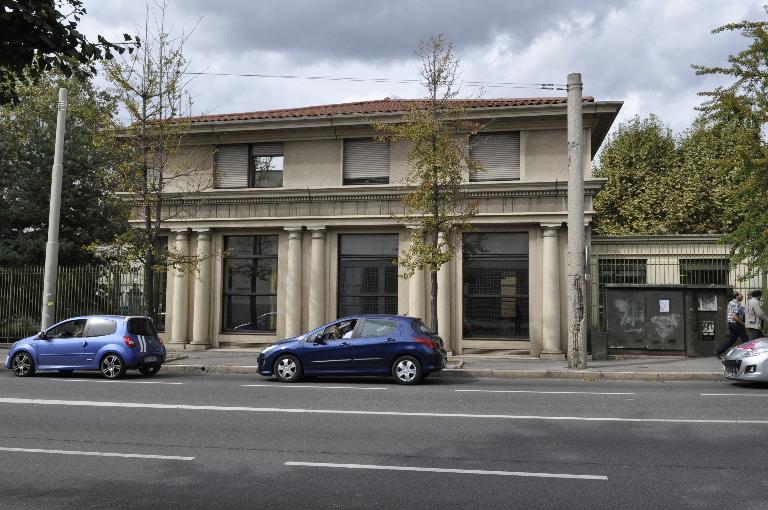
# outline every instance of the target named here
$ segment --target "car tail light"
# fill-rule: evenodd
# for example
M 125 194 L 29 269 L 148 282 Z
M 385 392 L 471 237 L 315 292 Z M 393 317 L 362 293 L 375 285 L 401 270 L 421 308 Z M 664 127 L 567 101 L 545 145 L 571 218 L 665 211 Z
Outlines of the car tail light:
M 428 337 L 418 336 L 413 338 L 416 343 L 424 345 L 429 348 L 436 350 L 439 348 L 439 344 L 433 339 Z
M 162 340 L 159 336 L 157 336 L 155 337 L 158 342 L 162 345 L 164 345 L 163 341 Z
M 129 336 L 124 336 L 123 340 L 126 345 L 131 348 L 135 347 L 135 341 Z

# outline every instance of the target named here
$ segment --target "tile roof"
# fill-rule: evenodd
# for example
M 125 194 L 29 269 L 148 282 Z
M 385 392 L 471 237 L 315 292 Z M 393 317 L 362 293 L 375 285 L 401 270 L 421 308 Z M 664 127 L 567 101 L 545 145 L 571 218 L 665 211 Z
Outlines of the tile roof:
M 418 99 L 397 99 L 386 98 L 377 100 L 313 106 L 239 113 L 220 114 L 197 116 L 189 118 L 192 123 L 217 122 L 314 117 L 322 117 L 361 114 L 392 113 L 405 111 L 414 105 L 425 105 L 428 100 Z M 454 99 L 451 103 L 466 109 L 497 108 L 548 105 L 567 105 L 567 97 L 539 97 L 537 98 L 508 98 L 486 99 Z M 583 96 L 583 102 L 594 102 L 594 98 L 589 96 Z

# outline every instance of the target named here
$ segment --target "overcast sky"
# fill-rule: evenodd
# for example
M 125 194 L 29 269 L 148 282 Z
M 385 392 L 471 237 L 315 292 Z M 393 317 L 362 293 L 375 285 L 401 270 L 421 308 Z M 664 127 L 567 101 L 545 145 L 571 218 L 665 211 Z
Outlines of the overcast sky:
M 417 79 L 418 62 L 413 54 L 420 40 L 439 32 L 452 42 L 461 61 L 463 81 L 531 83 L 564 83 L 569 72 L 582 72 L 585 94 L 600 100 L 624 100 L 620 119 L 656 113 L 677 132 L 689 126 L 700 100 L 696 93 L 713 85 L 713 80 L 695 76 L 690 64 L 725 64 L 728 55 L 742 49 L 747 41 L 739 35 L 709 33 L 720 25 L 745 19 L 766 19 L 761 0 L 640 0 L 634 1 L 572 0 L 384 0 L 171 0 L 166 16 L 177 31 L 195 29 L 184 50 L 193 71 L 225 73 L 403 79 Z M 424 96 L 423 88 L 407 84 L 242 77 L 205 76 L 194 79 L 195 113 L 224 113 L 304 106 L 390 97 L 411 98 Z M 136 33 L 144 18 L 144 5 L 138 0 L 84 0 L 87 11 L 80 28 L 94 40 L 98 33 L 116 41 L 123 32 Z M 562 91 L 548 91 L 533 87 L 486 87 L 483 91 L 464 86 L 461 97 L 531 97 L 566 94 Z

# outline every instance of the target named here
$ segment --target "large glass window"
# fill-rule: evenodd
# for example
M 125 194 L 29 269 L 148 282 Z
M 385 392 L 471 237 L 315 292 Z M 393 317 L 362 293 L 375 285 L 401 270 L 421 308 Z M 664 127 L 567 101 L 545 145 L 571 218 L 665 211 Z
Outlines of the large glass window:
M 397 314 L 397 297 L 398 279 L 396 261 L 398 250 L 398 234 L 385 234 L 383 235 L 339 235 L 339 274 L 338 297 L 338 313 L 340 317 L 357 314 Z
M 226 331 L 241 332 L 275 332 L 277 317 L 277 263 L 278 235 L 268 236 L 225 236 L 224 247 L 227 254 L 224 259 L 223 324 L 222 329 Z
M 463 237 L 463 338 L 525 339 L 529 338 L 529 284 L 528 261 L 528 235 L 524 233 L 466 233 Z

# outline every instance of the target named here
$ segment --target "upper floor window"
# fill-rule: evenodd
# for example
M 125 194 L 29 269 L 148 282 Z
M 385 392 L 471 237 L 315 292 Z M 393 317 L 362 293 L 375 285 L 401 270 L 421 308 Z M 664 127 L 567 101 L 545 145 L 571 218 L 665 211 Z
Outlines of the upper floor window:
M 223 145 L 219 146 L 215 152 L 214 163 L 215 187 L 220 188 L 241 188 L 250 187 L 254 188 L 277 187 L 283 187 L 283 142 L 276 143 L 237 144 Z
M 469 180 L 473 182 L 516 180 L 520 180 L 520 132 L 499 132 L 497 133 L 482 133 L 472 136 L 470 140 L 470 157 L 475 160 L 483 167 L 484 171 L 470 173 Z
M 370 138 L 344 139 L 343 166 L 343 184 L 389 184 L 390 150 L 390 144 L 386 142 L 380 142 Z

